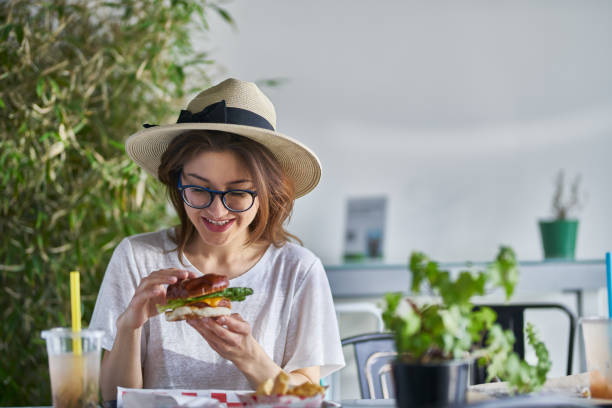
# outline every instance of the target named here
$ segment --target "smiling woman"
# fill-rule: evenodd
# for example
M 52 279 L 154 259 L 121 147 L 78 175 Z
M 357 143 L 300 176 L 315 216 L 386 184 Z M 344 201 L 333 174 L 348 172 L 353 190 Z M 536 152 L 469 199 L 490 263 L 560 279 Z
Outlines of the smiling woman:
M 279 246 L 293 237 L 283 228 L 283 224 L 292 211 L 294 195 L 294 182 L 287 177 L 271 152 L 262 145 L 245 137 L 219 131 L 203 131 L 191 130 L 175 138 L 170 144 L 161 159 L 159 170 L 159 179 L 168 186 L 169 197 L 181 220 L 181 228 L 177 236 L 179 256 L 183 253 L 185 247 L 197 230 L 201 222 L 185 222 L 191 215 L 199 214 L 197 207 L 208 208 L 208 212 L 217 210 L 216 202 L 224 206 L 230 213 L 227 219 L 242 219 L 250 214 L 255 216 L 248 224 L 249 233 L 245 242 L 252 243 L 262 239 Z M 239 191 L 240 200 L 252 204 L 254 208 L 241 205 L 233 211 L 228 208 L 228 200 L 237 205 Z M 224 194 L 221 201 L 215 200 L 211 190 L 219 193 L 219 189 L 228 189 L 232 195 Z M 208 225 L 222 221 L 213 217 Z M 202 192 L 207 192 L 202 203 Z
M 101 384 L 104 399 L 115 399 L 117 386 L 141 388 L 253 389 L 266 379 L 277 375 L 282 370 L 289 373 L 292 383 L 315 382 L 343 366 L 344 362 L 329 284 L 321 262 L 311 251 L 288 241 L 296 238 L 284 229 L 284 224 L 291 213 L 295 198 L 306 194 L 317 185 L 320 175 L 318 158 L 305 146 L 276 132 L 274 107 L 254 84 L 231 79 L 200 93 L 181 114 L 176 125 L 152 126 L 131 136 L 126 143 L 126 150 L 134 161 L 163 183 L 180 220 L 180 225 L 171 229 L 128 237 L 116 248 L 105 275 L 90 325 L 106 332 L 101 346 L 107 350 L 102 361 Z M 190 318 L 185 321 L 166 320 L 159 313 L 176 304 L 175 291 L 166 288 L 191 287 L 196 277 L 213 274 L 252 295 L 235 304 L 224 300 L 225 295 L 202 294 L 181 301 L 181 306 L 203 308 L 218 307 L 231 308 L 234 313 L 221 315 L 199 311 L 197 315 L 217 317 Z

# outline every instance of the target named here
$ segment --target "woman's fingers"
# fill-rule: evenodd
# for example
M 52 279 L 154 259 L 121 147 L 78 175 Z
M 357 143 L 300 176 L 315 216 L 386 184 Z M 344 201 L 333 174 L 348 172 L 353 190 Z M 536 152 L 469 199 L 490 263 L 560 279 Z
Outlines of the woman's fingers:
M 206 323 L 208 318 L 201 318 L 199 319 L 187 319 L 187 323 L 195 329 L 209 343 L 214 342 L 216 343 L 217 336 L 209 329 Z
M 246 335 L 250 334 L 250 326 L 239 314 L 235 313 L 230 316 L 223 316 L 216 318 L 216 322 L 221 325 L 226 327 L 231 331 L 239 334 Z
M 169 285 L 177 282 L 177 278 L 173 276 L 154 276 L 152 277 L 148 277 L 142 280 L 139 288 L 143 289 L 147 289 L 153 287 L 164 285 Z
M 191 320 L 187 322 L 191 325 L 209 342 L 213 341 L 218 343 L 220 342 L 227 345 L 236 346 L 239 342 L 239 338 L 237 338 L 236 334 L 225 328 L 220 324 L 216 322 L 213 318 L 204 318 Z
M 137 291 L 133 297 L 131 302 L 133 306 L 137 308 L 146 307 L 150 304 L 164 303 L 165 299 L 164 293 L 153 290 L 147 291 Z
M 173 268 L 153 271 L 150 275 L 142 279 L 132 299 L 132 305 L 138 308 L 146 307 L 149 315 L 157 315 L 155 305 L 159 303 L 165 303 L 166 286 L 175 283 L 180 279 L 183 279 L 190 275 L 189 271 Z
M 213 318 L 204 318 L 202 323 L 205 328 L 209 331 L 215 335 L 220 338 L 225 339 L 228 337 L 228 330 L 226 329 Z
M 239 313 L 232 313 L 231 315 L 232 317 L 244 322 L 246 322 Z
M 226 346 L 224 342 L 213 334 L 204 330 L 198 330 L 203 337 L 212 349 L 220 355 L 225 357 L 225 348 Z
M 169 268 L 155 271 L 150 274 L 149 277 L 166 276 L 173 276 L 179 279 L 185 279 L 189 277 L 194 277 L 196 273 L 189 271 L 185 270 L 176 268 Z
M 194 272 L 172 268 L 170 269 L 159 270 L 152 273 L 142 280 L 138 288 L 139 290 L 144 291 L 154 288 L 156 293 L 165 293 L 165 288 L 161 289 L 162 285 L 169 285 L 175 283 L 180 280 L 196 274 L 192 273 Z

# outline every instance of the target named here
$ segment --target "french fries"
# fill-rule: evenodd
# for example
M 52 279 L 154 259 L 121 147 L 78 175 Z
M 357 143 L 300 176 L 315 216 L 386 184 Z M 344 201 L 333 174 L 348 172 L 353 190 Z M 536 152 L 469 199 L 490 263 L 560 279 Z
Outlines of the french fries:
M 269 378 L 260 384 L 255 391 L 255 395 L 260 396 L 264 395 L 267 396 L 273 396 L 290 395 L 307 398 L 316 396 L 318 394 L 324 395 L 325 391 L 325 388 L 319 385 L 308 382 L 303 383 L 297 386 L 291 387 L 289 385 L 289 375 L 282 370 L 275 378 Z
M 255 395 L 271 395 L 272 393 L 273 388 L 274 384 L 274 380 L 272 378 L 268 378 L 268 379 L 258 385 Z
M 325 389 L 320 385 L 309 382 L 305 382 L 288 390 L 287 395 L 293 395 L 301 397 L 312 397 L 318 394 L 325 395 Z
M 283 371 L 280 371 L 276 377 L 274 383 L 271 393 L 271 395 L 282 395 L 286 394 L 289 387 L 289 375 Z

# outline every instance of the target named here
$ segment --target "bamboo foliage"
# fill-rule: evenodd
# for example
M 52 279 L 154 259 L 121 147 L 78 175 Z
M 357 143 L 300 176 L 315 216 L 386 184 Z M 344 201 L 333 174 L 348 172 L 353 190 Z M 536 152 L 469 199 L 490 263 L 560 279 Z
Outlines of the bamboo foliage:
M 124 151 L 125 137 L 141 128 L 142 123 L 163 123 L 172 119 L 181 98 L 192 91 L 187 85 L 186 76 L 193 77 L 194 89 L 206 85 L 214 64 L 205 53 L 194 53 L 191 38 L 208 30 L 207 15 L 216 11 L 231 24 L 231 16 L 218 5 L 210 2 L 167 0 L 58 0 L 52 1 L 0 0 L 0 354 L 0 405 L 49 405 L 51 401 L 46 352 L 40 330 L 69 325 L 69 271 L 80 269 L 84 325 L 89 321 L 103 273 L 114 248 L 123 237 L 171 225 L 175 221 L 167 214 L 161 186 L 130 161 Z

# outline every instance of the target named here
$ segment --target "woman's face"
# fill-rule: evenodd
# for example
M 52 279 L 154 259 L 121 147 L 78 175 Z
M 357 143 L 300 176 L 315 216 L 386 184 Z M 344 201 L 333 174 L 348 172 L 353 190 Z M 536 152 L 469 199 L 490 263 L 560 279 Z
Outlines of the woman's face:
M 223 205 L 220 195 L 215 195 L 212 203 L 207 208 L 197 209 L 184 204 L 187 215 L 197 230 L 200 238 L 206 246 L 221 247 L 231 244 L 239 246 L 243 245 L 249 236 L 248 226 L 253 222 L 259 207 L 257 196 L 251 208 L 243 212 L 232 212 Z M 182 185 L 195 185 L 219 191 L 224 191 L 237 189 L 255 191 L 254 181 L 246 166 L 236 154 L 230 151 L 221 152 L 203 152 L 184 164 L 181 176 Z

